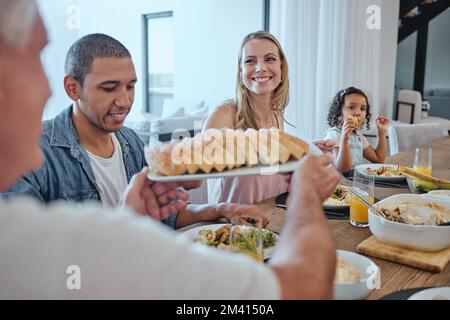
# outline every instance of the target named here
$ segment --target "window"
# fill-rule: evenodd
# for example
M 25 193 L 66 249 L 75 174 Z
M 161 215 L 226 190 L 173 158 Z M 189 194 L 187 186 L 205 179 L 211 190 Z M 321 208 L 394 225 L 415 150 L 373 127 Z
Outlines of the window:
M 168 12 L 155 13 L 143 15 L 144 57 L 143 55 L 144 67 L 144 101 L 145 111 L 150 112 L 156 115 L 161 115 L 163 105 L 165 98 L 173 98 L 174 94 L 174 32 L 173 11 L 166 11 Z
M 240 44 L 244 36 L 250 32 L 268 28 L 270 4 L 270 0 L 193 0 L 189 1 L 181 0 L 175 0 L 171 8 L 163 12 L 150 13 L 142 15 L 143 27 L 143 81 L 144 85 L 143 98 L 144 110 L 155 115 L 170 114 L 177 111 L 182 106 L 189 115 L 191 107 L 201 101 L 208 105 L 210 110 L 224 101 L 234 96 L 236 76 L 236 62 Z M 164 101 L 171 98 L 178 103 L 182 100 L 185 105 L 170 106 L 173 110 L 163 110 Z

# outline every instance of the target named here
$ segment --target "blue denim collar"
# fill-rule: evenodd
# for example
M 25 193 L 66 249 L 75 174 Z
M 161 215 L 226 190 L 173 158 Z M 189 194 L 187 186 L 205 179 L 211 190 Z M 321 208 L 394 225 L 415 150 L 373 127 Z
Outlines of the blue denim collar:
M 79 139 L 71 117 L 73 107 L 71 106 L 64 110 L 59 114 L 51 121 L 50 140 L 49 142 L 51 147 L 61 147 L 72 148 L 80 145 Z
M 50 142 L 50 146 L 57 147 L 70 148 L 72 154 L 76 159 L 81 151 L 79 137 L 73 123 L 72 117 L 73 105 L 64 110 L 53 119 L 51 123 Z M 121 146 L 124 156 L 126 156 L 129 151 L 129 145 L 120 130 L 115 134 Z

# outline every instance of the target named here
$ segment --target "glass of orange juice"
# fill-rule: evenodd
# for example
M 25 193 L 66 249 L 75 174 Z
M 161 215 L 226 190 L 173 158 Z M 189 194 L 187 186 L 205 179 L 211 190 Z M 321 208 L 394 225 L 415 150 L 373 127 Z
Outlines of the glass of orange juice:
M 356 170 L 355 171 L 353 178 L 352 186 L 355 191 L 365 198 L 368 203 L 373 204 L 374 202 L 374 177 L 369 176 L 365 176 Z M 352 197 L 350 203 L 350 223 L 355 226 L 360 227 L 368 227 L 368 207 L 363 203 L 359 199 L 356 195 L 352 194 Z
M 416 148 L 414 163 L 413 168 L 417 171 L 431 176 L 432 174 L 432 149 L 430 148 Z

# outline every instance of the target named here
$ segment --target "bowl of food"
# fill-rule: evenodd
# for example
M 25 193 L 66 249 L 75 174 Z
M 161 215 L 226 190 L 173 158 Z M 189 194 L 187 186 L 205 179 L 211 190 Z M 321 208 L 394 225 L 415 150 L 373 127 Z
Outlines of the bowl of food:
M 380 271 L 378 266 L 373 261 L 366 257 L 353 252 L 342 250 L 336 250 L 337 256 L 337 262 L 334 283 L 334 298 L 337 300 L 353 300 L 364 299 L 376 287 L 380 277 Z
M 410 177 L 406 177 L 407 183 L 409 188 L 412 193 L 418 194 L 422 194 L 427 193 L 431 191 L 438 190 L 450 190 L 450 185 L 445 185 L 443 184 L 439 185 L 429 181 L 426 181 Z
M 430 198 L 423 195 L 405 194 L 398 194 L 379 201 L 375 206 L 386 216 L 382 217 L 376 212 L 373 207 L 369 208 L 369 227 L 373 235 L 381 241 L 404 247 L 426 251 L 438 251 L 450 246 L 450 226 L 439 225 L 450 220 L 450 203 L 445 201 Z

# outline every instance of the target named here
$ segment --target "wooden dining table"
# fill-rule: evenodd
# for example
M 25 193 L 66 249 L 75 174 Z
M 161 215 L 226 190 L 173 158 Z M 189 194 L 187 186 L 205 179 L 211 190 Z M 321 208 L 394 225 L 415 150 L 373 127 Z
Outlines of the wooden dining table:
M 380 268 L 381 272 L 381 288 L 372 291 L 366 299 L 379 299 L 391 293 L 402 290 L 412 288 L 446 286 L 450 286 L 450 262 L 441 273 L 432 273 L 404 265 L 388 261 L 370 257 Z M 337 249 L 346 250 L 356 252 L 356 248 L 359 243 L 371 236 L 370 228 L 362 228 L 351 225 L 348 220 L 328 220 L 329 225 L 335 237 Z M 420 146 L 432 148 L 432 154 L 433 176 L 450 179 L 450 135 L 430 142 Z M 286 214 L 286 210 L 276 206 L 274 197 L 256 204 L 269 218 L 269 224 L 267 228 L 276 232 L 281 232 L 285 221 Z M 401 152 L 387 158 L 385 163 L 399 164 L 412 167 L 415 153 L 415 149 Z M 411 193 L 407 186 L 398 188 L 378 187 L 375 188 L 375 197 L 381 199 L 385 198 L 392 195 L 404 193 Z M 352 183 L 342 177 L 342 183 L 347 184 Z
M 441 273 L 432 273 L 404 265 L 388 261 L 370 257 L 380 268 L 381 272 L 381 288 L 373 290 L 367 298 L 372 300 L 382 298 L 387 295 L 404 289 L 430 287 L 450 286 L 450 262 Z M 346 250 L 356 252 L 356 248 L 359 243 L 371 236 L 370 228 L 363 228 L 352 226 L 348 220 L 328 220 L 329 226 L 335 237 L 336 245 L 337 249 Z M 437 177 L 450 179 L 450 135 L 430 142 L 420 146 L 432 148 L 432 153 L 433 175 Z M 267 228 L 277 233 L 282 231 L 286 216 L 286 210 L 276 206 L 274 197 L 260 202 L 256 204 L 269 219 L 269 223 Z M 398 164 L 412 167 L 415 153 L 415 149 L 401 152 L 387 158 L 385 163 Z M 379 199 L 383 199 L 392 195 L 406 193 L 411 193 L 407 186 L 405 185 L 399 188 L 375 187 L 375 197 Z M 202 225 L 209 224 L 204 222 L 182 228 L 181 231 Z M 352 183 L 343 177 L 341 182 L 348 185 Z

